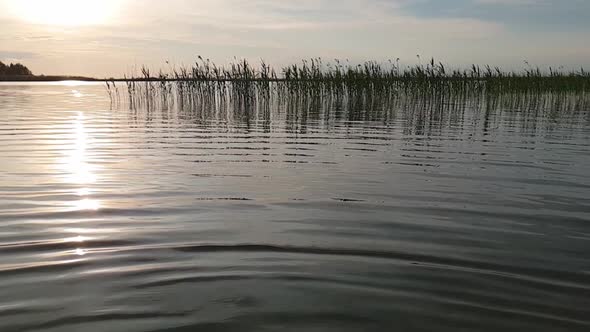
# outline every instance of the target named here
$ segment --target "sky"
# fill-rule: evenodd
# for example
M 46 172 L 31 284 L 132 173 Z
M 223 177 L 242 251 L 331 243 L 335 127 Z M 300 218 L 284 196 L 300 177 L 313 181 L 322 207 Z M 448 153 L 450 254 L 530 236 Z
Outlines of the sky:
M 276 67 L 312 57 L 348 59 L 352 62 L 371 60 L 384 61 L 399 58 L 403 64 L 413 64 L 433 57 L 452 67 L 463 67 L 473 63 L 496 65 L 510 70 L 523 68 L 525 60 L 534 65 L 573 68 L 590 67 L 590 19 L 590 0 L 164 0 L 0 0 L 0 60 L 4 62 L 22 62 L 37 74 L 65 74 L 107 77 L 132 74 L 142 65 L 165 70 L 172 66 L 190 65 L 201 55 L 220 64 L 231 62 L 235 57 L 257 62 L 262 58 Z

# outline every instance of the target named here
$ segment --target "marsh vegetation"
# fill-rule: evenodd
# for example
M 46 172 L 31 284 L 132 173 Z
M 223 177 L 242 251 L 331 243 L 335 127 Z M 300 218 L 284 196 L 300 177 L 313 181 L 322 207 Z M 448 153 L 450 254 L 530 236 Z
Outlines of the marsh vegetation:
M 234 109 L 263 108 L 286 106 L 303 111 L 334 103 L 350 109 L 362 110 L 368 114 L 386 112 L 390 109 L 413 109 L 433 113 L 444 113 L 470 106 L 490 108 L 546 110 L 550 113 L 586 109 L 590 99 L 590 73 L 582 69 L 572 71 L 550 68 L 543 70 L 529 65 L 521 71 L 504 71 L 497 67 L 472 65 L 469 69 L 448 69 L 444 64 L 433 59 L 426 64 L 402 67 L 398 59 L 382 63 L 371 61 L 355 65 L 337 60 L 327 64 L 320 58 L 311 59 L 276 70 L 262 60 L 258 68 L 244 59 L 225 66 L 219 66 L 208 59 L 200 57 L 192 67 L 171 68 L 169 72 L 160 71 L 155 75 L 146 67 L 142 68 L 140 75 L 125 77 L 122 84 L 114 80 L 106 82 L 107 91 L 113 104 L 127 103 L 130 108 L 160 108 L 205 109 L 230 107 Z

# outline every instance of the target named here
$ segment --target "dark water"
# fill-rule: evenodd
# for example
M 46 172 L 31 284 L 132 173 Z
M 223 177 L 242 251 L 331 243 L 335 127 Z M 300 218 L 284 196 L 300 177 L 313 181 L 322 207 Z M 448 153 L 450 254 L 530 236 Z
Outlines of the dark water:
M 370 110 L 365 103 L 276 104 L 229 109 L 129 108 L 111 105 L 102 85 L 0 85 L 0 331 L 503 331 L 590 331 L 590 123 L 587 108 L 578 104 L 560 110 L 563 100 L 489 105 L 487 100 L 440 112 L 427 103 Z

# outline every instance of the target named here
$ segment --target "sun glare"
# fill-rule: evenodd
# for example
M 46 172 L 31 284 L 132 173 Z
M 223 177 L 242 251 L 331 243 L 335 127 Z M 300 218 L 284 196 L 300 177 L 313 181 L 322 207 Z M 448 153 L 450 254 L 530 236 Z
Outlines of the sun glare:
M 19 0 L 12 2 L 13 9 L 16 16 L 28 22 L 37 24 L 61 26 L 76 26 L 102 24 L 107 23 L 115 12 L 117 0 Z

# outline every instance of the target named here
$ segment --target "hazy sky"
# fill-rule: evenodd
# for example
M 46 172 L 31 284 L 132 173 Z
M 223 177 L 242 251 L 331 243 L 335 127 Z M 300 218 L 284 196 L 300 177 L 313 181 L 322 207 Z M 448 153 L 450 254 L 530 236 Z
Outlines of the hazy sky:
M 509 69 L 522 67 L 525 59 L 534 65 L 590 66 L 590 0 L 0 0 L 0 61 L 21 61 L 38 74 L 78 74 L 102 77 L 130 73 L 136 65 L 146 64 L 154 68 L 166 68 L 166 61 L 175 64 L 191 64 L 199 54 L 225 64 L 235 56 L 255 60 L 263 58 L 275 66 L 316 55 L 328 59 L 339 58 L 354 61 L 369 59 L 382 60 L 401 58 L 404 63 L 416 63 L 416 53 L 424 59 L 432 56 L 455 67 L 473 63 L 499 65 Z

